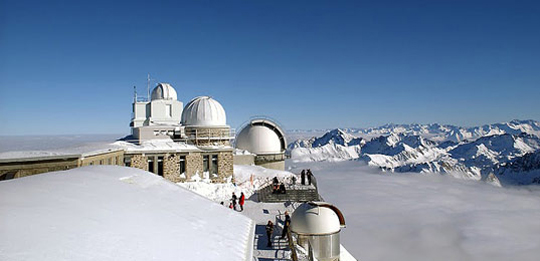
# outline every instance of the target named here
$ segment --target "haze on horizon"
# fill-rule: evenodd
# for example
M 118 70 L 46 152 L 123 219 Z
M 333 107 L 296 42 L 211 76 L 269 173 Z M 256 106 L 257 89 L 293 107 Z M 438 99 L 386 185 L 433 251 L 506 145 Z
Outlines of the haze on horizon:
M 146 93 L 146 76 L 149 72 L 154 80 L 173 84 L 184 104 L 198 95 L 211 95 L 225 107 L 230 127 L 237 127 L 254 115 L 268 115 L 278 120 L 288 129 L 323 129 L 341 127 L 373 127 L 389 123 L 435 123 L 471 126 L 521 119 L 540 120 L 540 74 L 540 33 L 540 4 L 536 1 L 386 1 L 382 2 L 270 1 L 247 2 L 237 1 L 183 1 L 111 3 L 107 1 L 78 2 L 50 1 L 42 2 L 5 0 L 0 6 L 0 135 L 24 135 L 128 133 L 134 84 L 140 94 Z

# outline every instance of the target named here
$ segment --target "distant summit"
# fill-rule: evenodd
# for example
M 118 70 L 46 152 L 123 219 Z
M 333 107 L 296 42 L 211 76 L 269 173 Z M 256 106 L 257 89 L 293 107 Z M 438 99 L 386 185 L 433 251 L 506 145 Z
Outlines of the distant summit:
M 355 129 L 356 128 L 330 130 L 321 136 L 307 139 L 299 139 L 289 144 L 288 149 L 293 161 L 325 161 L 358 160 L 387 171 L 400 172 L 444 173 L 461 178 L 488 181 L 500 180 L 503 184 L 523 184 L 540 183 L 540 134 L 540 122 L 532 120 L 515 120 L 505 123 L 499 123 L 467 128 L 449 125 L 431 124 L 388 124 L 377 128 Z

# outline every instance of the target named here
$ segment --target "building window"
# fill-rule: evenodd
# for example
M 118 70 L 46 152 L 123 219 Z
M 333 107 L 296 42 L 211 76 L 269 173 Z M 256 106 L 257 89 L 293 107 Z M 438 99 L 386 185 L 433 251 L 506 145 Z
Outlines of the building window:
M 210 168 L 209 163 L 210 163 L 209 160 L 209 155 L 203 155 L 203 172 L 208 172 Z
M 166 115 L 168 115 L 168 117 L 172 117 L 172 105 L 168 104 L 167 106 L 166 104 Z
M 211 169 L 210 173 L 215 174 L 219 173 L 218 172 L 218 156 L 216 155 L 212 155 Z
M 180 174 L 182 174 L 186 172 L 186 157 L 184 156 L 180 156 L 179 166 L 179 170 Z
M 148 171 L 154 173 L 154 162 L 153 157 L 151 158 L 150 156 L 147 161 L 148 163 Z
M 157 174 L 160 176 L 163 176 L 164 174 L 163 163 L 163 159 L 164 157 L 162 156 L 160 157 L 158 157 L 158 162 L 157 160 L 158 165 L 158 167 L 157 165 L 158 170 Z

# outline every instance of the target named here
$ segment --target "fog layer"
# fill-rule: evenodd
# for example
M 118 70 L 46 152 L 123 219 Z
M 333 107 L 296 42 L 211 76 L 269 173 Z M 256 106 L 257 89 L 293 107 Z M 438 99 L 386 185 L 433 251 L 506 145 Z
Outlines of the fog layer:
M 326 201 L 333 203 L 341 209 L 345 215 L 347 226 L 342 233 L 342 244 L 357 258 L 362 261 L 375 260 L 511 260 L 537 260 L 540 255 L 540 191 L 534 187 L 498 188 L 482 182 L 461 180 L 436 174 L 392 174 L 379 172 L 358 162 L 350 161 L 334 163 L 317 163 L 301 164 L 289 162 L 293 172 L 297 173 L 304 168 L 310 168 L 318 180 L 320 193 Z

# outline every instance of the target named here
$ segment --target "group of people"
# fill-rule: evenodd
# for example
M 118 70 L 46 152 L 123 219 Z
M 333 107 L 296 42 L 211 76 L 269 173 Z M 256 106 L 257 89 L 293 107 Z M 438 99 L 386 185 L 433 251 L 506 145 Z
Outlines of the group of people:
M 285 212 L 285 218 L 281 236 L 281 239 L 284 239 L 286 237 L 290 227 L 291 219 L 288 212 L 286 210 Z M 265 228 L 266 230 L 268 240 L 267 245 L 267 247 L 272 247 L 272 238 L 274 230 L 274 225 L 272 221 L 270 220 L 269 220 Z
M 277 193 L 281 194 L 285 194 L 286 193 L 286 189 L 284 183 L 279 181 L 277 177 L 274 177 L 272 181 L 272 187 L 273 191 L 271 191 L 275 194 Z
M 237 209 L 238 204 L 240 207 L 240 211 L 242 211 L 244 210 L 243 206 L 245 202 L 245 196 L 243 192 L 241 192 L 241 194 L 239 198 L 237 196 L 233 191 L 230 201 L 229 208 L 234 210 L 238 210 Z M 224 205 L 224 203 L 222 200 L 221 204 Z
M 304 168 L 301 172 L 301 183 L 302 185 L 306 185 L 306 179 L 307 177 L 307 181 L 308 185 L 311 185 L 312 181 L 313 175 L 310 169 L 307 169 L 307 172 Z

